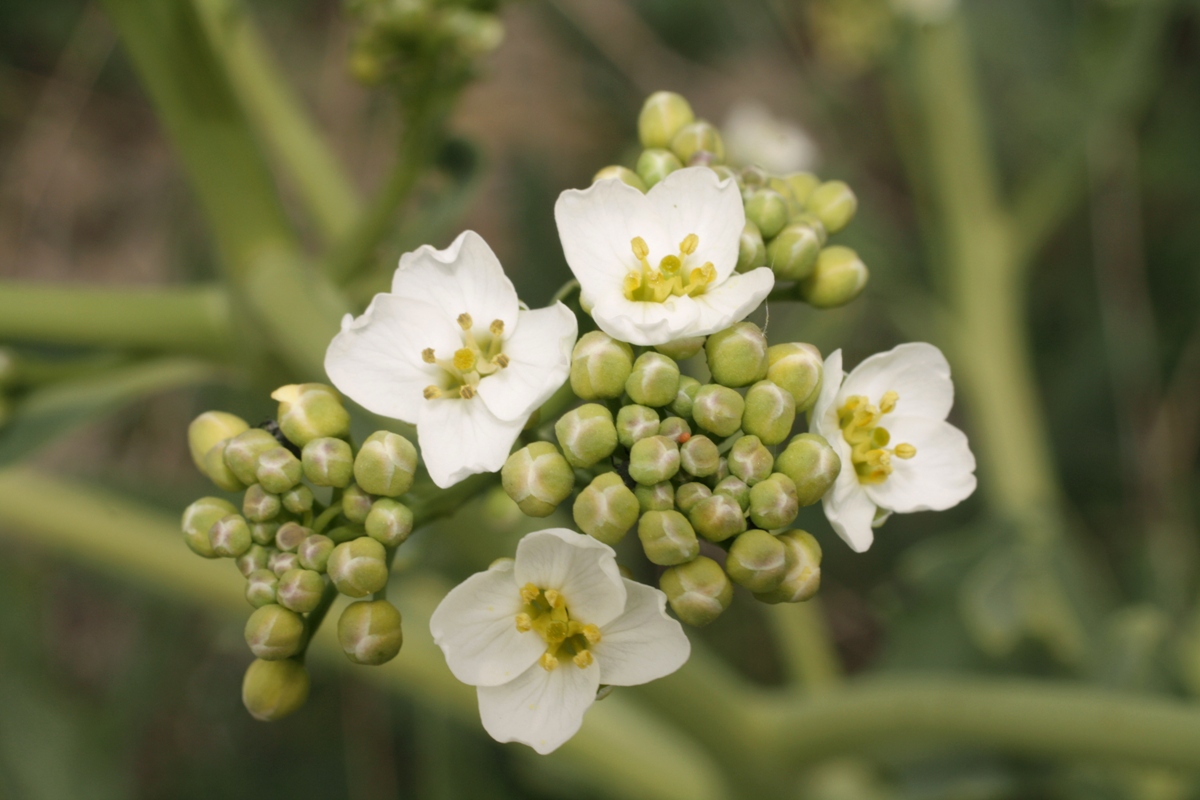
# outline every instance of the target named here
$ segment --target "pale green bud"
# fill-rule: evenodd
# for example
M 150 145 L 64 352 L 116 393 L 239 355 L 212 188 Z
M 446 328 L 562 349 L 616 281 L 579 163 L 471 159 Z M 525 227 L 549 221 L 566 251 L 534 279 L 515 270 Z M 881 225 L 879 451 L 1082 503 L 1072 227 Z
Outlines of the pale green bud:
M 276 590 L 279 579 L 274 573 L 264 568 L 251 572 L 247 577 L 247 584 L 245 590 L 246 599 L 253 607 L 257 608 L 276 603 Z
M 303 541 L 313 534 L 312 530 L 294 521 L 290 521 L 281 525 L 276 534 L 275 544 L 278 549 L 285 552 L 296 552 Z
M 635 404 L 653 407 L 660 407 L 668 405 L 675 399 L 680 379 L 679 365 L 673 360 L 657 352 L 645 352 L 635 361 L 633 369 L 625 385 L 626 392 Z
M 574 473 L 570 465 L 553 444 L 546 442 L 536 442 L 510 455 L 501 471 L 503 489 L 526 515 L 534 517 L 545 517 L 552 513 L 558 505 L 568 498 L 573 491 L 575 479 Z
M 699 544 L 694 531 L 687 518 L 677 511 L 649 511 L 642 514 L 638 524 L 638 535 L 647 558 L 653 563 L 663 566 L 677 565 L 694 559 L 699 554 Z
M 750 529 L 736 538 L 730 548 L 725 567 L 727 573 L 733 581 L 756 593 L 770 592 L 778 587 L 786 573 L 786 548 L 776 537 L 762 530 Z
M 230 440 L 222 440 L 213 446 L 204 457 L 204 467 L 202 471 L 209 477 L 216 486 L 226 491 L 235 492 L 243 490 L 245 486 L 225 463 L 224 454 Z
M 820 247 L 824 247 L 827 243 L 828 235 L 824 225 L 816 215 L 806 211 L 801 211 L 789 218 L 789 226 L 794 225 L 798 225 L 805 226 L 811 229 L 815 236 Z
M 681 484 L 675 492 L 675 503 L 677 508 L 686 515 L 701 501 L 712 495 L 711 489 L 702 483 L 696 482 Z
M 592 331 L 579 338 L 572 352 L 570 379 L 572 390 L 577 396 L 586 401 L 619 398 L 624 391 L 625 384 L 633 367 L 633 353 L 630 345 L 616 340 L 601 331 Z
M 328 560 L 336 544 L 330 537 L 320 534 L 313 534 L 306 538 L 300 545 L 297 550 L 298 561 L 301 567 L 323 573 L 327 570 Z
M 767 354 L 768 344 L 759 326 L 749 322 L 741 322 L 708 337 L 706 344 L 707 364 L 715 382 L 733 388 L 749 385 L 766 377 L 768 365 Z
M 254 611 L 247 621 L 244 630 L 245 640 L 251 651 L 257 658 L 268 660 L 276 660 L 288 658 L 298 653 L 304 645 L 306 632 L 304 622 L 300 615 L 277 604 L 267 604 Z
M 413 513 L 408 507 L 392 499 L 382 498 L 375 501 L 365 523 L 366 534 L 388 548 L 394 548 L 406 541 L 413 529 Z
M 744 399 L 740 394 L 732 389 L 716 384 L 706 384 L 698 390 L 693 404 L 692 417 L 700 427 L 711 432 L 719 437 L 727 437 L 732 435 L 740 428 L 744 410 Z
M 767 264 L 768 252 L 761 231 L 755 223 L 747 219 L 745 226 L 739 240 L 738 260 L 735 268 L 737 272 L 743 273 Z
M 194 463 L 199 470 L 207 475 L 205 458 L 211 449 L 220 442 L 237 436 L 249 428 L 246 422 L 235 415 L 218 411 L 208 411 L 195 418 L 188 426 L 188 441 L 190 453 Z
M 404 436 L 386 431 L 377 431 L 366 439 L 354 460 L 354 475 L 356 484 L 369 494 L 392 497 L 402 495 L 411 487 L 417 463 L 417 450 Z
M 555 432 L 564 456 L 571 466 L 581 468 L 589 467 L 601 460 L 610 457 L 617 445 L 617 432 L 611 412 L 602 405 L 590 403 L 571 410 L 562 416 L 555 425 Z
M 342 498 L 342 513 L 350 522 L 360 525 L 364 523 L 370 511 L 373 501 L 372 497 L 356 484 L 352 484 L 344 490 Z
M 675 491 L 673 485 L 668 481 L 647 486 L 639 484 L 634 491 L 642 511 L 658 511 L 671 510 L 675 508 Z
M 658 435 L 666 437 L 679 444 L 686 442 L 691 436 L 691 430 L 687 421 L 679 417 L 672 416 L 662 421 L 660 425 Z
M 251 522 L 266 522 L 275 518 L 279 513 L 282 507 L 281 501 L 278 495 L 267 492 L 261 485 L 256 483 L 248 488 L 243 496 L 242 515 Z
M 818 592 L 820 581 L 820 565 L 822 554 L 819 542 L 810 534 L 801 530 L 792 530 L 779 535 L 777 539 L 785 546 L 786 560 L 785 574 L 779 586 L 772 591 L 756 594 L 756 599 L 767 603 L 800 602 L 810 599 Z
M 267 569 L 270 555 L 275 551 L 259 544 L 252 544 L 249 549 L 235 560 L 238 570 L 242 575 L 247 577 L 255 571 Z
M 343 404 L 341 396 L 332 386 L 316 383 L 285 385 L 273 391 L 271 397 L 279 402 L 278 423 L 281 431 L 291 442 L 302 447 L 314 439 L 328 437 L 343 438 L 349 435 L 350 417 Z
M 802 280 L 811 274 L 817 261 L 822 245 L 817 231 L 811 226 L 801 223 L 792 223 L 783 228 L 766 249 L 766 262 L 780 280 Z
M 286 571 L 279 579 L 276 590 L 277 602 L 290 610 L 303 614 L 314 610 L 320 602 L 325 586 L 325 582 L 320 573 L 308 569 L 297 568 Z
M 718 481 L 713 489 L 714 495 L 725 495 L 734 499 L 743 511 L 748 511 L 750 490 L 748 485 L 738 477 L 730 475 Z
M 717 471 L 712 476 L 707 476 L 707 481 L 714 487 L 727 478 L 733 477 L 729 470 L 727 460 L 723 455 L 719 460 Z
M 820 500 L 834 483 L 841 468 L 840 457 L 824 438 L 814 433 L 806 433 L 795 436 L 776 460 L 775 469 L 789 477 L 795 483 L 799 505 L 804 508 Z
M 242 483 L 251 485 L 257 482 L 256 472 L 259 456 L 267 451 L 279 446 L 278 440 L 269 432 L 260 428 L 251 428 L 232 438 L 225 447 L 223 458 L 227 466 Z
M 820 179 L 811 173 L 805 172 L 798 172 L 786 176 L 785 180 L 788 184 L 794 198 L 801 204 L 806 204 L 810 196 L 820 183 Z
M 310 679 L 304 666 L 295 660 L 281 660 L 277 661 L 255 660 L 248 668 L 244 678 L 242 692 L 243 704 L 251 715 L 261 721 L 273 721 L 284 718 L 303 706 L 308 698 L 310 686 Z
M 801 412 L 809 410 L 815 402 L 818 396 L 823 372 L 823 359 L 818 349 L 811 344 L 797 343 L 772 345 L 768 350 L 768 380 L 789 392 L 795 400 L 795 410 Z
M 592 182 L 595 183 L 602 180 L 615 178 L 640 191 L 646 192 L 648 188 L 636 172 L 623 166 L 614 165 L 605 167 L 598 171 L 593 177 Z
M 795 483 L 783 473 L 774 473 L 766 480 L 760 482 L 750 488 L 750 518 L 757 527 L 767 530 L 783 529 L 794 521 L 799 511 L 799 506 Z
M 670 412 L 684 419 L 692 418 L 694 400 L 702 385 L 698 380 L 689 376 L 681 375 L 675 398 L 669 407 Z
M 312 511 L 314 500 L 312 490 L 302 484 L 292 488 L 281 496 L 282 505 L 288 512 L 299 515 Z
M 822 250 L 812 274 L 798 285 L 799 294 L 804 301 L 817 308 L 832 308 L 847 304 L 858 296 L 866 285 L 869 278 L 869 271 L 853 250 L 840 246 L 831 246 Z
M 728 577 L 717 562 L 702 556 L 688 563 L 666 569 L 660 579 L 660 588 L 666 595 L 672 609 L 681 621 L 696 627 L 702 627 L 712 622 L 729 607 L 733 599 L 733 587 Z
M 681 169 L 683 165 L 679 158 L 671 151 L 665 149 L 651 148 L 643 151 L 639 156 L 636 167 L 637 176 L 643 181 L 647 188 L 651 188 L 672 172 Z
M 639 405 L 628 405 L 623 407 L 618 411 L 616 425 L 619 442 L 627 448 L 631 448 L 636 442 L 657 434 L 660 426 L 660 419 L 658 413 L 653 409 Z
M 263 546 L 273 546 L 276 534 L 281 524 L 275 521 L 267 522 L 253 523 L 250 527 L 252 541 L 256 544 Z
M 357 601 L 346 607 L 338 621 L 338 638 L 344 652 L 352 662 L 365 665 L 381 665 L 393 659 L 400 651 L 403 641 L 401 613 L 387 600 Z
M 836 180 L 823 183 L 812 191 L 806 202 L 807 209 L 819 218 L 829 233 L 836 233 L 847 225 L 856 213 L 857 207 L 857 199 L 854 193 L 846 183 Z
M 638 484 L 651 485 L 669 480 L 678 472 L 680 465 L 679 447 L 674 441 L 663 436 L 658 435 L 637 441 L 630 450 L 629 474 Z
M 654 349 L 661 354 L 676 361 L 681 361 L 693 357 L 703 348 L 706 336 L 695 336 L 673 340 L 664 344 L 656 345 Z
M 713 164 L 708 167 L 718 175 L 719 180 L 723 181 L 729 179 L 733 180 L 740 185 L 740 175 L 727 165 L 717 164 Z
M 337 545 L 331 554 L 327 566 L 327 572 L 340 593 L 357 598 L 366 596 L 383 589 L 387 584 L 389 572 L 384 546 L 374 539 L 363 537 Z
M 277 576 L 281 576 L 290 570 L 300 567 L 299 559 L 296 553 L 276 551 L 272 554 L 268 560 L 268 569 Z
M 202 497 L 188 506 L 182 516 L 181 527 L 185 542 L 194 553 L 206 558 L 216 558 L 217 554 L 213 550 L 209 538 L 209 531 L 217 521 L 227 516 L 236 514 L 237 510 L 232 504 L 220 498 L 212 497 Z
M 578 495 L 573 506 L 573 517 L 576 524 L 583 532 L 608 545 L 615 546 L 638 520 L 640 509 L 639 502 L 636 496 L 616 473 L 605 473 L 598 476 Z
M 693 122 L 695 117 L 688 101 L 680 95 L 672 92 L 660 91 L 652 94 L 646 99 L 639 114 L 638 121 L 639 140 L 644 148 L 664 148 L 669 146 L 677 133 L 685 126 Z
M 746 522 L 743 510 L 735 499 L 725 494 L 712 494 L 695 505 L 688 514 L 689 519 L 696 532 L 709 541 L 720 542 L 746 530 Z
M 746 218 L 755 224 L 764 240 L 771 240 L 781 232 L 788 222 L 789 210 L 785 198 L 777 192 L 767 187 L 750 192 L 745 202 L 745 210 Z
M 680 445 L 680 462 L 683 470 L 694 477 L 707 477 L 715 474 L 720 464 L 721 457 L 717 445 L 706 436 L 698 435 L 691 437 L 685 442 Z
M 325 534 L 333 541 L 335 545 L 354 540 L 362 537 L 366 535 L 365 528 L 363 524 L 340 525 L 326 530 Z
M 309 442 L 302 448 L 302 461 L 304 476 L 316 486 L 343 488 L 349 484 L 353 476 L 354 458 L 350 445 L 344 440 L 327 437 L 322 437 Z
M 796 404 L 792 394 L 767 379 L 753 385 L 746 394 L 742 428 L 745 432 L 756 436 L 766 445 L 777 445 L 786 440 L 792 429 L 796 416 Z
M 777 192 L 783 197 L 789 208 L 789 214 L 799 213 L 803 210 L 803 206 L 797 201 L 789 183 L 784 178 L 773 176 L 769 176 L 766 183 L 767 187 Z
M 252 543 L 249 526 L 241 515 L 234 513 L 221 518 L 210 527 L 209 534 L 209 540 L 212 551 L 215 555 L 221 557 L 236 558 L 248 551 Z
M 300 481 L 303 473 L 301 462 L 290 451 L 283 447 L 277 446 L 263 453 L 259 457 L 256 473 L 259 482 L 264 490 L 277 494 L 281 494 L 291 489 Z
M 725 151 L 723 141 L 717 129 L 709 123 L 701 120 L 690 123 L 679 129 L 670 142 L 670 148 L 684 164 L 690 164 L 699 153 L 710 153 L 712 157 L 711 163 L 722 163 L 725 159 Z

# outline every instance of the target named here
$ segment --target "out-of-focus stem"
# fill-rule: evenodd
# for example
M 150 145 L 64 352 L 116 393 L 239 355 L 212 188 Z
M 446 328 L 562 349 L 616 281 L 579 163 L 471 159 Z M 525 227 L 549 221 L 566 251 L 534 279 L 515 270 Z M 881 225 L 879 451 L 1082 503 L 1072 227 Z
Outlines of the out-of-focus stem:
M 802 603 L 785 603 L 762 608 L 774 633 L 774 638 L 785 672 L 798 688 L 807 691 L 824 690 L 838 685 L 842 680 L 842 670 L 817 598 Z

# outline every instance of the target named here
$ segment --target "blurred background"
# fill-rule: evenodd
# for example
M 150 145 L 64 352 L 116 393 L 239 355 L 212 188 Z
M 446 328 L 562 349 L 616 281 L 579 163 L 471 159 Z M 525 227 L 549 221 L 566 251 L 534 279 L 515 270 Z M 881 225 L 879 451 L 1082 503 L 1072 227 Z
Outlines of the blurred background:
M 476 58 L 446 107 L 445 138 L 347 288 L 359 304 L 384 285 L 399 253 L 426 242 L 442 248 L 465 227 L 491 242 L 526 303 L 543 306 L 569 277 L 552 218 L 558 192 L 587 185 L 598 168 L 637 159 L 636 115 L 644 97 L 658 88 L 682 92 L 741 158 L 846 180 L 859 195 L 859 216 L 843 236 L 872 269 L 864 296 L 833 312 L 776 302 L 768 310 L 772 341 L 812 341 L 826 354 L 841 346 L 850 363 L 906 340 L 931 340 L 949 353 L 960 391 L 952 420 L 967 431 L 980 458 L 980 492 L 953 512 L 892 518 L 864 556 L 843 547 L 816 508 L 800 520 L 824 545 L 823 585 L 815 607 L 845 676 L 923 672 L 1041 676 L 1188 701 L 1200 688 L 1200 608 L 1197 593 L 1200 391 L 1200 4 L 1191 0 L 629 0 L 520 0 L 497 8 L 504 41 Z M 15 798 L 586 798 L 614 791 L 487 738 L 477 722 L 398 682 L 380 682 L 330 660 L 316 662 L 310 705 L 286 721 L 264 726 L 243 712 L 238 693 L 246 662 L 239 615 L 106 552 L 39 535 L 38 526 L 3 508 L 25 484 L 0 485 L 0 796 Z M 17 283 L 157 287 L 215 280 L 220 256 L 191 184 L 104 6 L 82 0 L 0 3 L 0 298 Z M 37 406 L 48 377 L 9 383 L 0 464 L 100 486 L 172 516 L 208 490 L 189 460 L 184 433 L 189 419 L 210 406 L 265 419 L 277 372 L 236 367 L 201 387 L 93 387 L 87 371 L 142 356 L 14 336 L 0 320 L 1 337 L 33 365 L 73 363 L 74 396 Z M 796 798 L 1200 798 L 1196 776 L 1167 770 L 1002 754 L 981 748 L 865 745 L 795 771 Z M 247 3 L 271 53 L 362 199 L 385 192 L 405 125 L 404 89 L 369 87 L 360 49 L 372 4 L 327 0 Z M 459 579 L 509 551 L 527 525 L 493 492 L 416 537 L 400 568 Z M 753 602 L 737 602 L 716 624 L 692 635 L 754 685 L 778 687 L 788 672 L 777 620 Z M 320 252 L 322 233 L 303 216 L 303 188 L 281 178 L 278 187 L 307 253 Z

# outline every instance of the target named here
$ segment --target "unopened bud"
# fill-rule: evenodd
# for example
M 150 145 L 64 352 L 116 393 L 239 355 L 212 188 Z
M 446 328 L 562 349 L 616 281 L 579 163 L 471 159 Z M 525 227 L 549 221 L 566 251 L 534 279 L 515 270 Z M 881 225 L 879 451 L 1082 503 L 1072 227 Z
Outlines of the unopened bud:
M 811 173 L 805 172 L 799 172 L 788 175 L 785 179 L 788 184 L 794 198 L 801 204 L 806 204 L 812 193 L 820 183 L 820 179 Z
M 232 438 L 225 447 L 223 458 L 227 466 L 242 483 L 251 485 L 257 482 L 256 472 L 259 456 L 267 451 L 279 446 L 279 442 L 272 434 L 260 428 L 251 428 Z
M 869 278 L 868 269 L 852 249 L 840 246 L 831 246 L 822 250 L 812 274 L 798 285 L 799 294 L 804 301 L 817 308 L 832 308 L 847 304 L 858 296 L 866 285 Z
M 729 607 L 733 599 L 733 587 L 728 577 L 717 562 L 702 556 L 688 563 L 667 569 L 660 578 L 660 588 L 666 595 L 672 609 L 681 621 L 696 627 L 702 627 L 712 622 Z
M 649 511 L 642 514 L 638 524 L 638 535 L 647 558 L 653 563 L 663 566 L 670 566 L 684 563 L 693 559 L 699 554 L 699 544 L 695 532 L 686 517 L 677 511 Z
M 636 169 L 638 177 L 643 181 L 647 188 L 651 188 L 671 173 L 682 168 L 683 164 L 674 153 L 667 149 L 651 148 L 643 151 L 638 158 Z
M 682 470 L 695 477 L 707 477 L 715 474 L 720 464 L 721 459 L 718 447 L 707 436 L 697 435 L 691 437 L 680 446 L 680 458 Z
M 736 441 L 728 454 L 727 459 L 731 473 L 750 486 L 768 478 L 773 471 L 774 457 L 757 436 L 750 435 L 742 437 Z
M 675 491 L 673 485 L 668 481 L 647 486 L 639 484 L 634 491 L 642 511 L 658 511 L 671 510 L 675 508 Z
M 215 485 L 226 491 L 235 492 L 243 490 L 245 486 L 227 465 L 224 458 L 224 453 L 231 440 L 222 440 L 214 445 L 204 457 L 204 466 L 202 471 L 210 478 Z
M 743 511 L 747 511 L 749 507 L 749 486 L 738 477 L 730 475 L 718 481 L 713 489 L 714 495 L 724 495 L 733 498 L 739 505 Z
M 322 573 L 326 571 L 329 558 L 335 546 L 334 541 L 329 537 L 319 534 L 313 534 L 306 538 L 300 545 L 297 550 L 298 561 L 301 567 Z
M 244 706 L 252 716 L 261 721 L 273 721 L 284 718 L 303 706 L 308 698 L 311 681 L 303 664 L 293 660 L 281 660 L 277 661 L 255 660 L 248 668 L 243 681 L 242 696 Z
M 501 471 L 503 489 L 526 515 L 534 517 L 545 517 L 552 513 L 558 505 L 568 498 L 573 491 L 575 478 L 574 473 L 570 465 L 553 444 L 546 442 L 536 442 L 510 455 Z
M 718 384 L 706 384 L 698 390 L 692 409 L 692 417 L 699 426 L 721 438 L 733 435 L 740 428 L 744 409 L 744 399 L 737 391 Z
M 767 379 L 752 385 L 745 398 L 745 410 L 743 415 L 742 428 L 746 433 L 758 436 L 764 444 L 773 446 L 781 443 L 787 439 L 794 424 L 796 415 L 795 400 L 789 392 Z
M 356 484 L 352 484 L 344 490 L 342 498 L 342 513 L 350 522 L 360 525 L 364 523 L 370 511 L 373 501 L 372 497 Z
M 290 513 L 300 515 L 311 511 L 314 503 L 314 497 L 311 489 L 301 483 L 282 495 L 281 500 L 283 507 Z
M 695 336 L 676 339 L 664 344 L 657 345 L 653 348 L 661 354 L 676 361 L 681 361 L 693 357 L 703 348 L 706 336 Z
M 218 411 L 208 411 L 195 418 L 188 426 L 188 443 L 192 459 L 198 469 L 206 474 L 205 457 L 214 446 L 220 442 L 237 436 L 249 428 L 246 422 L 235 415 Z
M 319 604 L 326 584 L 320 573 L 309 569 L 295 568 L 284 573 L 279 579 L 276 590 L 277 602 L 292 611 L 303 614 L 314 610 Z
M 619 398 L 625 389 L 625 385 L 633 366 L 633 353 L 630 345 L 616 340 L 601 331 L 593 331 L 582 336 L 573 348 L 570 372 L 571 390 L 584 401 Z
M 773 604 L 783 602 L 803 602 L 814 596 L 819 589 L 820 579 L 820 566 L 822 554 L 819 542 L 810 534 L 801 530 L 792 530 L 779 535 L 778 540 L 785 546 L 786 564 L 784 577 L 777 588 L 769 592 L 756 594 L 756 599 Z
M 633 187 L 644 193 L 648 188 L 636 172 L 625 167 L 613 165 L 601 169 L 594 175 L 592 180 L 593 184 L 599 181 L 614 178 L 620 180 L 628 185 Z
M 221 557 L 236 558 L 248 551 L 252 543 L 249 527 L 245 519 L 241 515 L 234 513 L 221 518 L 210 527 L 209 534 L 209 540 L 213 554 Z
M 365 523 L 366 534 L 387 548 L 396 548 L 407 540 L 413 529 L 413 513 L 408 507 L 392 499 L 382 498 L 375 501 Z
M 374 539 L 364 537 L 337 545 L 330 556 L 326 570 L 340 593 L 357 598 L 366 596 L 383 589 L 387 584 L 389 572 L 384 546 Z
M 280 526 L 277 521 L 254 523 L 250 525 L 251 538 L 254 543 L 265 547 L 274 545 L 275 537 Z
M 275 543 L 278 549 L 285 552 L 296 552 L 303 541 L 313 534 L 312 530 L 292 520 L 281 525 L 276 534 Z
M 687 515 L 697 533 L 709 541 L 718 542 L 723 541 L 746 530 L 746 522 L 743 510 L 734 498 L 725 494 L 712 494 L 695 505 Z
M 802 280 L 811 274 L 816 263 L 822 246 L 819 234 L 812 226 L 801 223 L 792 223 L 783 228 L 766 249 L 766 262 L 778 279 L 794 281 Z
M 707 364 L 715 382 L 728 387 L 747 386 L 766 377 L 768 365 L 767 352 L 768 344 L 760 328 L 753 323 L 741 322 L 708 337 L 706 344 Z
M 262 545 L 252 544 L 249 549 L 235 560 L 239 572 L 246 577 L 258 570 L 263 570 L 267 568 L 270 556 L 274 551 Z
M 783 473 L 774 473 L 766 480 L 760 482 L 750 488 L 750 517 L 756 526 L 765 530 L 776 530 L 787 527 L 795 520 L 799 510 L 799 506 L 795 484 Z
M 768 187 L 751 191 L 745 202 L 745 210 L 746 218 L 757 226 L 764 240 L 771 240 L 781 232 L 788 222 L 789 211 L 787 203 L 783 196 Z
M 725 566 L 726 572 L 734 582 L 756 593 L 770 592 L 779 586 L 786 572 L 786 548 L 776 537 L 763 530 L 751 529 L 738 536 L 731 545 Z
M 261 607 L 252 613 L 245 625 L 244 632 L 245 640 L 251 651 L 257 658 L 268 660 L 276 660 L 288 658 L 300 652 L 304 644 L 306 631 L 303 619 L 296 613 L 277 604 L 269 604 Z
M 325 437 L 342 438 L 348 436 L 350 417 L 343 404 L 341 396 L 332 386 L 316 383 L 285 385 L 273 392 L 271 397 L 279 402 L 278 421 L 279 427 L 288 440 L 301 447 L 315 439 Z
M 660 419 L 657 411 L 648 407 L 634 404 L 621 407 L 618 413 L 616 424 L 619 443 L 630 449 L 637 441 L 657 434 L 660 426 Z
M 217 521 L 227 516 L 236 514 L 237 510 L 232 504 L 220 498 L 212 497 L 203 497 L 190 504 L 185 510 L 182 516 L 181 527 L 185 543 L 196 554 L 206 558 L 216 558 L 217 554 L 213 550 L 209 537 L 209 531 Z
M 857 199 L 854 193 L 846 183 L 836 180 L 823 183 L 812 191 L 805 204 L 808 210 L 819 218 L 829 233 L 836 233 L 845 227 L 855 215 L 857 208 Z
M 243 498 L 242 515 L 251 522 L 266 522 L 275 518 L 279 513 L 282 507 L 281 501 L 278 495 L 267 492 L 261 485 L 256 483 L 245 492 Z
M 684 443 L 690 439 L 691 435 L 691 430 L 687 421 L 679 417 L 673 416 L 662 421 L 660 425 L 658 435 L 663 436 L 670 439 L 678 444 Z
M 645 100 L 638 118 L 638 128 L 639 140 L 644 148 L 662 148 L 669 147 L 675 135 L 685 126 L 693 122 L 695 117 L 688 101 L 680 95 L 672 92 L 660 91 L 652 94 Z
M 744 273 L 767 264 L 768 252 L 761 231 L 755 223 L 747 219 L 745 226 L 739 240 L 739 246 L 738 257 L 735 269 L 740 273 Z
M 625 384 L 625 391 L 636 404 L 652 407 L 660 407 L 668 405 L 675 399 L 680 379 L 679 365 L 673 360 L 657 352 L 645 352 L 637 359 L 630 375 Z
M 344 440 L 327 437 L 322 437 L 308 442 L 302 449 L 302 462 L 304 475 L 313 485 L 343 488 L 349 484 L 353 476 L 354 457 L 350 445 Z
M 823 360 L 819 350 L 811 344 L 799 343 L 787 343 L 771 346 L 768 350 L 768 380 L 789 392 L 795 400 L 795 408 L 797 412 L 807 411 L 815 402 L 819 392 L 823 371 Z
M 276 603 L 276 590 L 279 579 L 274 573 L 264 568 L 251 572 L 247 577 L 247 584 L 245 590 L 246 599 L 253 607 L 257 608 Z
M 691 419 L 693 412 L 694 400 L 702 385 L 698 380 L 689 376 L 681 375 L 675 398 L 669 407 L 670 413 L 685 419 Z
M 354 461 L 354 475 L 356 484 L 372 495 L 394 497 L 406 493 L 412 484 L 417 462 L 417 453 L 415 447 L 404 436 L 386 431 L 376 431 L 365 440 Z
M 795 436 L 776 460 L 775 469 L 791 478 L 795 485 L 800 508 L 812 505 L 821 499 L 834 483 L 841 468 L 841 458 L 822 436 L 812 433 L 806 433 Z
M 264 490 L 277 494 L 281 494 L 291 489 L 300 481 L 303 473 L 301 462 L 290 451 L 282 447 L 278 446 L 262 453 L 259 457 L 256 473 L 259 482 Z
M 677 473 L 680 467 L 679 447 L 674 441 L 663 436 L 658 435 L 637 441 L 630 450 L 629 471 L 630 477 L 639 484 L 650 485 L 669 480 Z
M 684 164 L 689 164 L 698 153 L 705 152 L 712 154 L 712 163 L 720 163 L 725 161 L 725 148 L 719 132 L 713 125 L 705 121 L 695 121 L 681 128 L 671 139 L 670 148 Z
M 701 501 L 712 495 L 711 489 L 702 483 L 696 482 L 681 484 L 675 492 L 675 503 L 677 508 L 686 515 Z
M 605 473 L 598 476 L 580 492 L 573 506 L 573 519 L 583 532 L 608 545 L 615 546 L 638 520 L 640 507 L 637 497 L 624 483 L 620 476 L 615 473 Z
M 296 553 L 292 552 L 275 551 L 268 560 L 268 569 L 277 576 L 281 576 L 290 570 L 300 567 L 299 559 Z
M 346 607 L 338 621 L 338 638 L 344 652 L 351 661 L 365 665 L 379 665 L 390 661 L 399 653 L 403 642 L 401 613 L 387 600 L 357 601 Z
M 611 455 L 617 446 L 617 433 L 611 412 L 604 406 L 594 403 L 589 403 L 567 412 L 555 423 L 555 431 L 559 445 L 568 463 L 573 467 L 586 468 Z

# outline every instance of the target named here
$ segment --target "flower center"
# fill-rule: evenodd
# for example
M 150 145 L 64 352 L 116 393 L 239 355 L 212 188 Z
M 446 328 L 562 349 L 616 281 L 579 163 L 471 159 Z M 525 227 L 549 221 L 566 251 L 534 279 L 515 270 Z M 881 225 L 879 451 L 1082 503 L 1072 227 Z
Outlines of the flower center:
M 523 632 L 535 631 L 548 646 L 538 662 L 548 672 L 566 663 L 573 663 L 582 669 L 594 662 L 589 647 L 600 640 L 600 630 L 595 624 L 583 624 L 571 618 L 564 598 L 557 590 L 540 588 L 529 582 L 521 590 L 521 596 L 525 603 L 524 610 L 516 615 L 515 623 L 517 630 Z
M 679 246 L 679 255 L 667 255 L 660 260 L 657 268 L 650 266 L 648 245 L 641 236 L 631 239 L 632 249 L 639 266 L 627 273 L 624 279 L 624 295 L 629 301 L 662 302 L 673 296 L 695 296 L 703 293 L 708 285 L 716 279 L 716 272 L 711 262 L 690 269 L 685 266 L 685 260 L 695 252 L 699 243 L 699 237 L 693 233 L 686 236 Z
M 454 398 L 469 399 L 475 395 L 477 386 L 484 377 L 508 366 L 510 357 L 501 352 L 503 342 L 504 322 L 498 319 L 492 322 L 486 335 L 478 338 L 473 334 L 473 317 L 463 312 L 456 320 L 462 331 L 463 347 L 455 351 L 449 359 L 438 357 L 433 348 L 426 348 L 422 353 L 422 358 L 425 363 L 437 365 L 443 372 L 443 383 L 428 386 L 424 391 L 425 399 Z
M 872 405 L 866 396 L 852 395 L 838 411 L 839 423 L 844 438 L 851 447 L 851 459 L 860 484 L 882 484 L 893 471 L 892 458 L 910 459 L 916 455 L 916 449 L 912 444 L 900 443 L 889 449 L 890 434 L 880 423 L 883 416 L 893 411 L 899 398 L 897 392 L 889 391 L 882 396 L 879 406 Z

